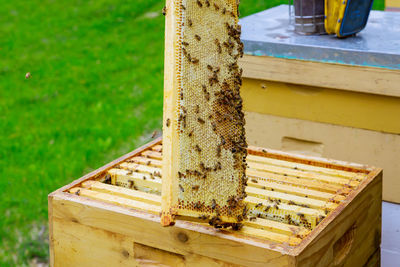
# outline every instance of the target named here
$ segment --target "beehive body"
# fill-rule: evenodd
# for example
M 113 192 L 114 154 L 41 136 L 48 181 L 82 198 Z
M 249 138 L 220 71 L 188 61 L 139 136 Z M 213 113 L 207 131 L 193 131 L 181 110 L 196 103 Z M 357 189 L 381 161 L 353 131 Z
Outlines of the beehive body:
M 281 152 L 252 147 L 248 148 L 248 176 L 257 179 L 257 183 L 249 179 L 246 189 L 249 195 L 245 200 L 251 213 L 257 211 L 256 204 L 266 202 L 274 194 L 275 199 L 280 199 L 279 210 L 271 208 L 269 214 L 273 215 L 282 210 L 287 213 L 292 208 L 305 215 L 307 209 L 324 211 L 317 199 L 323 200 L 329 210 L 324 219 L 310 229 L 304 224 L 297 225 L 280 221 L 275 217 L 248 218 L 243 221 L 243 228 L 237 231 L 230 229 L 216 229 L 206 223 L 177 220 L 174 227 L 164 227 L 160 226 L 161 195 L 161 182 L 164 178 L 161 168 L 162 150 L 161 139 L 134 151 L 52 193 L 49 197 L 49 221 L 51 266 L 145 266 L 150 265 L 177 266 L 375 266 L 365 264 L 372 259 L 379 261 L 381 195 L 382 185 L 382 170 L 367 166 L 301 156 L 296 156 Z M 308 204 L 311 208 L 303 208 L 301 204 Z M 343 178 L 348 181 L 343 185 Z M 293 222 L 298 219 L 292 216 Z
M 166 178 L 163 187 L 163 224 L 167 225 L 171 223 L 175 215 L 194 217 L 211 220 L 213 224 L 240 222 L 245 214 L 243 202 L 244 197 L 246 144 L 244 133 L 244 119 L 239 91 L 241 83 L 241 73 L 236 61 L 242 54 L 242 45 L 240 41 L 240 29 L 237 23 L 237 6 L 235 1 L 212 0 L 214 1 L 180 1 L 167 1 L 164 113 L 164 147 L 163 172 Z

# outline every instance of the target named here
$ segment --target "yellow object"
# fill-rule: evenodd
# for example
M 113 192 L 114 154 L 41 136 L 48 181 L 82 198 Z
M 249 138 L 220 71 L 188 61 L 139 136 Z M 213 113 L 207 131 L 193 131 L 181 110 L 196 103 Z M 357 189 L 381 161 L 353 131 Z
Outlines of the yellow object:
M 335 34 L 339 37 L 343 37 L 350 36 L 359 32 L 366 26 L 369 14 L 372 7 L 372 0 L 325 0 L 325 26 L 327 34 Z
M 400 0 L 386 0 L 385 3 L 385 7 L 388 8 L 400 8 Z
M 244 109 L 248 111 L 313 121 L 322 122 L 352 127 L 396 134 L 400 134 L 400 119 L 395 119 L 400 117 L 400 97 L 393 97 L 355 92 L 338 90 L 313 86 L 302 85 L 253 79 L 244 78 L 242 90 L 241 94 L 244 100 Z
M 241 31 L 238 21 L 236 0 L 196 0 L 191 1 L 179 0 L 168 0 L 166 8 L 166 20 L 164 88 L 164 120 L 163 127 L 164 147 L 163 172 L 166 178 L 163 182 L 163 192 L 162 225 L 172 224 L 176 215 L 200 218 L 216 226 L 227 223 L 236 223 L 242 220 L 244 207 L 243 200 L 245 195 L 244 186 L 246 182 L 245 168 L 246 147 L 244 127 L 244 117 L 239 91 L 241 83 L 241 73 L 237 63 L 239 57 L 243 55 L 243 45 L 240 40 Z
M 344 12 L 346 8 L 347 0 L 325 0 L 325 29 L 328 34 L 339 34 L 340 28 L 343 21 L 344 13 Z

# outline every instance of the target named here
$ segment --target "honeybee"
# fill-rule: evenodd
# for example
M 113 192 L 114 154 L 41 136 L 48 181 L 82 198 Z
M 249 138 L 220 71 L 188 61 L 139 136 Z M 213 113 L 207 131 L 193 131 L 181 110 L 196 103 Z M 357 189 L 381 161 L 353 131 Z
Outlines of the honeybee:
M 166 126 L 169 127 L 170 125 L 170 119 L 168 117 L 166 121 Z
M 216 207 L 216 203 L 215 199 L 212 199 L 212 203 L 211 208 L 214 210 Z
M 197 41 L 200 41 L 201 39 L 201 37 L 199 35 L 195 34 L 194 36 Z
M 165 16 L 166 16 L 166 12 L 167 12 L 166 6 L 164 6 L 162 10 L 162 14 Z
M 196 2 L 199 7 L 202 7 L 204 5 L 200 2 L 202 1 L 197 0 Z

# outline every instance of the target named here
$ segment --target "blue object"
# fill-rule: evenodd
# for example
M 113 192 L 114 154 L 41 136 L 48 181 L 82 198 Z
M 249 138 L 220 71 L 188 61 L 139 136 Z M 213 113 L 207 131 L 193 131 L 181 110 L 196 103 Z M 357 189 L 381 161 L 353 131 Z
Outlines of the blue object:
M 370 12 L 372 8 L 373 0 L 348 0 L 348 2 L 344 14 L 342 23 L 339 32 L 341 37 L 345 37 L 359 32 L 364 29 L 367 23 Z

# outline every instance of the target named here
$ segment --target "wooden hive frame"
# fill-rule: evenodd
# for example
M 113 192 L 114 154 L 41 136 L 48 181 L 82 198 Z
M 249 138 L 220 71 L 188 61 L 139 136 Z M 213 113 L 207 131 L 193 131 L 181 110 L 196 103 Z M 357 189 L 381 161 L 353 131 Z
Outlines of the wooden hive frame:
M 82 264 L 86 266 L 103 265 L 129 265 L 134 262 L 142 266 L 161 264 L 168 266 L 333 266 L 341 265 L 354 266 L 379 262 L 379 252 L 381 229 L 382 170 L 378 168 L 324 159 L 293 155 L 282 152 L 253 147 L 249 147 L 248 168 L 249 182 L 246 190 L 249 196 L 244 200 L 252 207 L 273 197 L 281 199 L 280 208 L 289 210 L 295 206 L 299 209 L 326 212 L 327 216 L 310 230 L 305 227 L 259 218 L 245 221 L 242 230 L 216 229 L 203 223 L 178 220 L 174 227 L 165 228 L 160 225 L 161 197 L 157 195 L 161 187 L 160 161 L 162 148 L 160 138 L 63 187 L 49 195 L 50 253 L 52 266 Z M 104 183 L 128 184 L 131 189 Z M 129 170 L 133 164 L 136 171 Z M 296 204 L 289 205 L 290 200 Z

